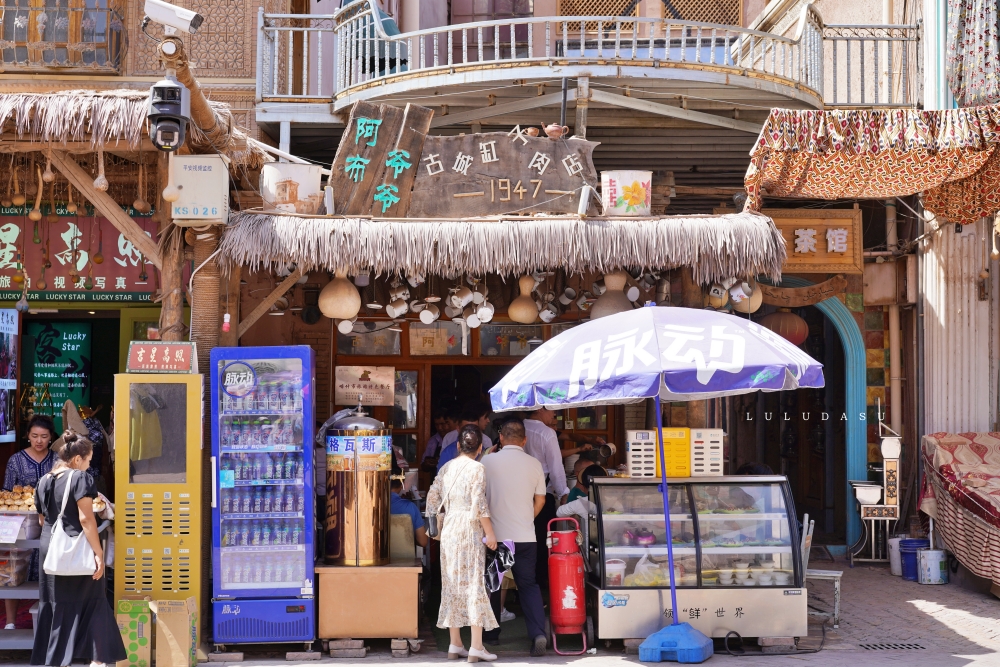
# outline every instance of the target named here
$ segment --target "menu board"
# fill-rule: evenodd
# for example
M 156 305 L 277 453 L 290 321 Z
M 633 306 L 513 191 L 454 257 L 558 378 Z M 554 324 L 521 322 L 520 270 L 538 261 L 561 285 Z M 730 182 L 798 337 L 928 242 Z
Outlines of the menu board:
M 69 399 L 77 406 L 90 404 L 91 381 L 92 339 L 91 322 L 58 322 L 28 322 L 24 333 L 34 339 L 33 360 L 34 377 L 28 380 L 40 391 L 43 384 L 48 383 L 53 404 L 56 408 L 54 419 L 57 433 L 62 432 L 63 427 L 60 407 Z

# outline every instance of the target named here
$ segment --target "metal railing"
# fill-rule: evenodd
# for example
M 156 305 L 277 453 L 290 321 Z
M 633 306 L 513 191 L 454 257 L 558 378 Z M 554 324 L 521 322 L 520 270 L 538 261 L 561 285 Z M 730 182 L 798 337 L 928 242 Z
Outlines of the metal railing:
M 453 25 L 389 36 L 383 26 L 386 17 L 371 0 L 363 0 L 344 7 L 334 15 L 259 14 L 258 99 L 273 101 L 300 101 L 319 98 L 342 100 L 358 89 L 398 77 L 414 77 L 437 73 L 453 73 L 460 69 L 498 69 L 537 65 L 624 66 L 711 68 L 742 76 L 753 75 L 771 77 L 819 91 L 823 90 L 821 24 L 804 13 L 798 39 L 731 26 L 659 18 L 582 16 L 518 18 Z M 330 44 L 330 32 L 335 34 L 335 43 Z M 293 63 L 311 62 L 308 68 Z
M 356 100 L 359 92 L 376 85 L 397 84 L 418 88 L 420 77 L 450 76 L 456 84 L 489 78 L 518 78 L 517 67 L 530 79 L 532 67 L 583 68 L 595 77 L 603 66 L 615 77 L 621 73 L 614 68 L 633 67 L 701 69 L 732 76 L 764 78 L 800 90 L 809 90 L 829 105 L 914 106 L 919 100 L 919 26 L 826 26 L 811 5 L 804 8 L 787 36 L 734 26 L 635 16 L 562 16 L 515 18 L 452 25 L 393 35 L 395 24 L 370 0 L 357 0 L 332 15 L 265 14 L 261 9 L 258 18 L 257 101 L 333 101 L 338 109 Z
M 823 31 L 827 98 L 826 103 L 832 106 L 914 107 L 921 101 L 921 80 L 920 25 L 825 25 Z
M 36 7 L 2 5 L 0 9 L 0 71 L 48 71 L 56 69 L 78 68 L 89 72 L 118 73 L 124 60 L 127 43 L 127 32 L 124 28 L 122 16 L 115 9 L 58 6 Z

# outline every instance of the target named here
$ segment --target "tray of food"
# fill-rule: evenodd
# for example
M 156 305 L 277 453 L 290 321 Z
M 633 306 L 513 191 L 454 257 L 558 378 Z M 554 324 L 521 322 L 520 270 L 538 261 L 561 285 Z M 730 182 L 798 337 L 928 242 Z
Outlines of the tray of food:
M 0 491 L 0 513 L 37 513 L 34 500 L 35 490 L 33 486 L 27 486 L 15 485 L 11 491 Z

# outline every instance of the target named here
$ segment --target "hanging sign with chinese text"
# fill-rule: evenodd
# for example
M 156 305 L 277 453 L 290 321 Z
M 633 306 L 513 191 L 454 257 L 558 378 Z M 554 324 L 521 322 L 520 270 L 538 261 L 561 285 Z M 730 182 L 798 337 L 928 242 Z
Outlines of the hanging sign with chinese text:
M 553 140 L 546 137 L 532 137 L 519 127 L 508 133 L 503 132 L 427 137 L 413 189 L 409 212 L 411 217 L 465 217 L 509 214 L 558 213 L 577 213 L 583 185 L 598 188 L 598 180 L 591 156 L 597 143 L 574 138 Z
M 28 322 L 25 326 L 25 335 L 33 340 L 32 354 L 34 358 L 29 367 L 34 368 L 33 377 L 23 379 L 29 384 L 39 387 L 48 384 L 53 404 L 59 406 L 71 399 L 75 405 L 90 405 L 92 366 L 92 331 L 90 322 L 55 321 L 51 322 Z M 61 413 L 54 416 L 56 431 L 60 433 L 63 429 Z
M 29 301 L 95 301 L 148 303 L 157 287 L 155 267 L 144 260 L 138 250 L 105 218 L 86 215 L 82 206 L 79 215 L 69 215 L 62 204 L 57 204 L 58 223 L 48 223 L 45 218 L 36 223 L 29 221 L 20 207 L 0 209 L 0 301 L 18 301 L 22 292 L 12 280 L 19 267 L 24 269 Z M 139 225 L 154 229 L 148 218 L 129 212 Z M 104 262 L 92 264 L 91 259 L 100 252 Z M 41 208 L 44 215 L 49 206 L 45 205 Z M 74 268 L 77 277 L 70 275 Z
M 141 341 L 130 341 L 126 366 L 126 373 L 198 373 L 195 342 Z
M 336 366 L 335 371 L 335 404 L 339 405 L 356 406 L 359 402 L 366 406 L 390 406 L 394 405 L 395 371 L 394 367 L 370 366 Z
M 0 309 L 0 412 L 0 442 L 12 442 L 16 440 L 15 413 L 17 401 L 17 387 L 20 349 L 19 338 L 19 313 L 14 309 Z
M 792 273 L 838 273 L 863 274 L 863 240 L 862 217 L 860 209 L 764 209 L 760 213 L 771 218 L 782 235 L 785 243 L 787 255 L 782 271 Z M 713 211 L 718 214 L 732 211 L 732 209 L 720 208 Z

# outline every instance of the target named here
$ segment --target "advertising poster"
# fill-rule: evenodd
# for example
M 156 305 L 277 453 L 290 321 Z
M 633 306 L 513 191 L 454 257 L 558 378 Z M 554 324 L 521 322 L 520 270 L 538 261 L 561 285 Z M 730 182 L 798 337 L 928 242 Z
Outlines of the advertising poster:
M 63 429 L 61 409 L 66 400 L 72 400 L 76 406 L 90 405 L 92 344 L 91 324 L 86 322 L 31 322 L 26 325 L 25 334 L 35 339 L 34 360 L 34 376 L 30 381 L 40 391 L 43 384 L 48 383 L 55 411 L 54 420 L 57 433 L 61 433 Z
M 19 351 L 18 328 L 18 312 L 14 309 L 0 309 L 0 442 L 14 442 L 16 438 L 16 427 L 15 423 L 17 396 L 17 380 Z

